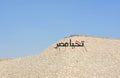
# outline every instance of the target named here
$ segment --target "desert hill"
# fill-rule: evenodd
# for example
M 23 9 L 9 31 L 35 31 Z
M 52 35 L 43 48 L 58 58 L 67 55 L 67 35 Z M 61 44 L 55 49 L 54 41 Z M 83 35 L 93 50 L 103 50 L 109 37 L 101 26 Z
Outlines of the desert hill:
M 1 57 L 0 62 L 2 61 L 5 61 L 12 60 L 12 58 L 2 58 Z
M 49 47 L 38 55 L 30 56 L 2 62 L 0 62 L 0 78 L 120 78 L 120 39 L 107 38 L 101 37 L 97 37 L 82 35 L 71 35 L 73 36 L 66 37 L 56 42 Z M 62 44 L 67 42 L 70 43 L 70 39 L 73 44 L 76 40 L 79 41 L 84 41 L 84 46 L 70 46 L 70 44 Z M 56 47 L 57 45 L 58 43 L 58 47 Z

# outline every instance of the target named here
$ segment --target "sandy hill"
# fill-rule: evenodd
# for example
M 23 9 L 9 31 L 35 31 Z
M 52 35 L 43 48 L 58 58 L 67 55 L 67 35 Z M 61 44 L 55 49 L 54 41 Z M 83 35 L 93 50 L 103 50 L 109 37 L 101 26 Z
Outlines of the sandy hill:
M 60 40 L 53 44 L 45 50 L 39 54 L 37 55 L 21 58 L 16 59 L 2 62 L 0 64 L 0 78 L 120 78 L 120 39 L 115 39 L 100 37 L 96 37 L 81 35 L 71 35 L 73 36 L 66 37 Z M 65 47 L 60 47 L 62 46 L 56 48 L 56 44 L 61 42 L 63 43 L 71 41 L 69 40 L 71 39 L 73 43 L 74 42 L 77 40 L 79 41 L 80 40 L 85 41 L 84 43 L 84 47 L 69 47 L 71 46 Z
M 1 57 L 0 62 L 5 61 L 12 60 L 12 58 L 2 58 Z

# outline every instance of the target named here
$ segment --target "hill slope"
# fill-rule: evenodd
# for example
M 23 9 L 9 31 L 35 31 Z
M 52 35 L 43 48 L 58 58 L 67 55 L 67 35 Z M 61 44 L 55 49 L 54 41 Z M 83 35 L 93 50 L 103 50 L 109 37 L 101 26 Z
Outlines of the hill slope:
M 37 55 L 22 58 L 14 59 L 16 60 L 5 61 L 1 63 L 0 64 L 0 78 L 120 78 L 120 39 L 112 39 L 108 38 L 96 37 L 80 35 L 76 35 L 74 36 L 66 37 L 60 40 L 55 43 L 39 54 Z M 71 39 L 73 43 L 74 42 L 77 40 L 81 40 L 85 41 L 84 45 L 86 46 L 82 47 L 69 47 L 71 46 L 65 47 L 61 47 L 55 48 L 57 43 L 59 43 L 63 42 L 63 43 L 71 41 L 69 40 Z

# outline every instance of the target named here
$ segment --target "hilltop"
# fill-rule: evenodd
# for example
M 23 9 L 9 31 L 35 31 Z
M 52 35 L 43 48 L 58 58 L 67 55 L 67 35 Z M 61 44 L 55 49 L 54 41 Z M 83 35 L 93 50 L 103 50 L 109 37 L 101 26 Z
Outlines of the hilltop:
M 107 38 L 103 37 L 97 37 L 81 35 L 71 35 L 73 36 L 69 36 L 57 41 L 42 52 L 39 54 L 33 56 L 29 56 L 12 60 L 6 61 L 0 63 L 0 78 L 120 78 L 120 39 Z M 73 43 L 74 43 L 77 41 L 84 41 L 84 46 L 69 46 Z M 56 48 L 57 44 L 58 44 L 61 43 L 59 47 Z M 64 43 L 68 43 L 66 45 L 62 44 Z M 71 43 L 70 42 L 71 39 Z

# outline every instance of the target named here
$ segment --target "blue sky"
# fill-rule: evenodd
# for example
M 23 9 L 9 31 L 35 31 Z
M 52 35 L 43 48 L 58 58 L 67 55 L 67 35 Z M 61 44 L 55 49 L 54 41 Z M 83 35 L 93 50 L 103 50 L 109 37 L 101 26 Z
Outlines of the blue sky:
M 120 0 L 0 0 L 0 58 L 12 57 L 13 58 L 22 57 L 36 54 L 40 52 L 56 41 L 62 38 L 71 34 L 85 34 L 98 36 L 102 36 L 116 38 L 120 38 Z

